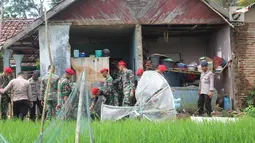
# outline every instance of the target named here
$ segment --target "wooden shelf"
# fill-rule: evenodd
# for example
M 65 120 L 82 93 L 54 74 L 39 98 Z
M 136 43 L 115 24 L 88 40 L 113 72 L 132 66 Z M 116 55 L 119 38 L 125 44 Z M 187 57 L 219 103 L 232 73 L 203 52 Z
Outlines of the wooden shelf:
M 182 73 L 189 74 L 191 74 L 200 75 L 201 73 L 197 71 L 188 71 L 190 70 L 185 71 L 172 69 L 167 71 Z

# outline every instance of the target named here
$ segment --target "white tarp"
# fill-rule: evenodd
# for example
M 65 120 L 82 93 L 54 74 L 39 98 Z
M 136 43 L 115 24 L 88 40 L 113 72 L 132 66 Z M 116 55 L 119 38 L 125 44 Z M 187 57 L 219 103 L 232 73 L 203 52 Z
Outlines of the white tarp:
M 52 56 L 53 64 L 55 65 L 56 69 L 56 74 L 60 76 L 64 75 L 64 69 L 70 67 L 70 57 L 71 59 L 70 53 L 69 40 L 69 36 L 70 24 L 58 24 L 54 25 L 49 23 L 48 28 L 48 34 L 51 52 Z M 45 26 L 40 26 L 39 31 L 39 36 L 40 56 L 40 72 L 41 76 L 43 76 L 47 74 L 47 69 L 50 64 L 48 50 L 48 48 L 45 42 Z
M 101 114 L 101 119 L 104 120 L 117 120 L 127 116 L 131 117 L 140 117 L 145 118 L 149 120 L 162 120 L 166 119 L 175 118 L 176 116 L 176 111 L 174 105 L 174 100 L 173 95 L 171 89 L 169 85 L 163 76 L 158 73 L 154 71 L 145 71 L 142 77 L 138 83 L 138 85 L 135 93 L 137 101 L 136 105 L 133 107 L 119 107 L 106 105 L 102 105 Z

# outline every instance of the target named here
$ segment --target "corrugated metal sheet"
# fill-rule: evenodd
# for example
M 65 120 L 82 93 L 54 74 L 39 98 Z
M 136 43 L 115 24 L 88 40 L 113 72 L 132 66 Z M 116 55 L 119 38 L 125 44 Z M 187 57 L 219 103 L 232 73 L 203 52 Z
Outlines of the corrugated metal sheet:
M 72 5 L 57 15 L 50 20 L 67 20 L 65 21 L 73 20 L 74 24 L 81 25 L 98 25 L 121 24 L 137 24 L 135 23 L 144 24 L 220 24 L 225 22 L 214 12 L 201 2 L 198 0 L 135 0 L 81 0 L 76 2 Z

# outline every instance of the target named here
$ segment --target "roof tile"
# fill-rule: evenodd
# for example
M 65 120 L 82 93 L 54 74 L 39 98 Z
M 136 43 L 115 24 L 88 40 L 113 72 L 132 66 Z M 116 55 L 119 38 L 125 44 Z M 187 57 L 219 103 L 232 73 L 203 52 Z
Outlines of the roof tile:
M 24 28 L 29 24 L 35 20 L 31 19 L 3 19 L 2 27 L 0 38 L 0 45 L 1 45 L 7 40 L 11 38 L 17 34 Z

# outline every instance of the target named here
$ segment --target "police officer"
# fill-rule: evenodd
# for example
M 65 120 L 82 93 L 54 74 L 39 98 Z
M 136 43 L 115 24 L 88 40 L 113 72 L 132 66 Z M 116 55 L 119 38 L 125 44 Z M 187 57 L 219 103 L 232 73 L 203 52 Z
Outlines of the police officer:
M 212 95 L 214 88 L 214 74 L 208 69 L 208 65 L 207 61 L 203 60 L 205 61 L 201 61 L 202 73 L 201 73 L 199 86 L 198 93 L 199 97 L 198 101 L 199 115 L 202 116 L 204 107 L 204 105 L 207 111 L 207 115 L 210 116 L 211 116 L 212 108 L 211 101 Z

